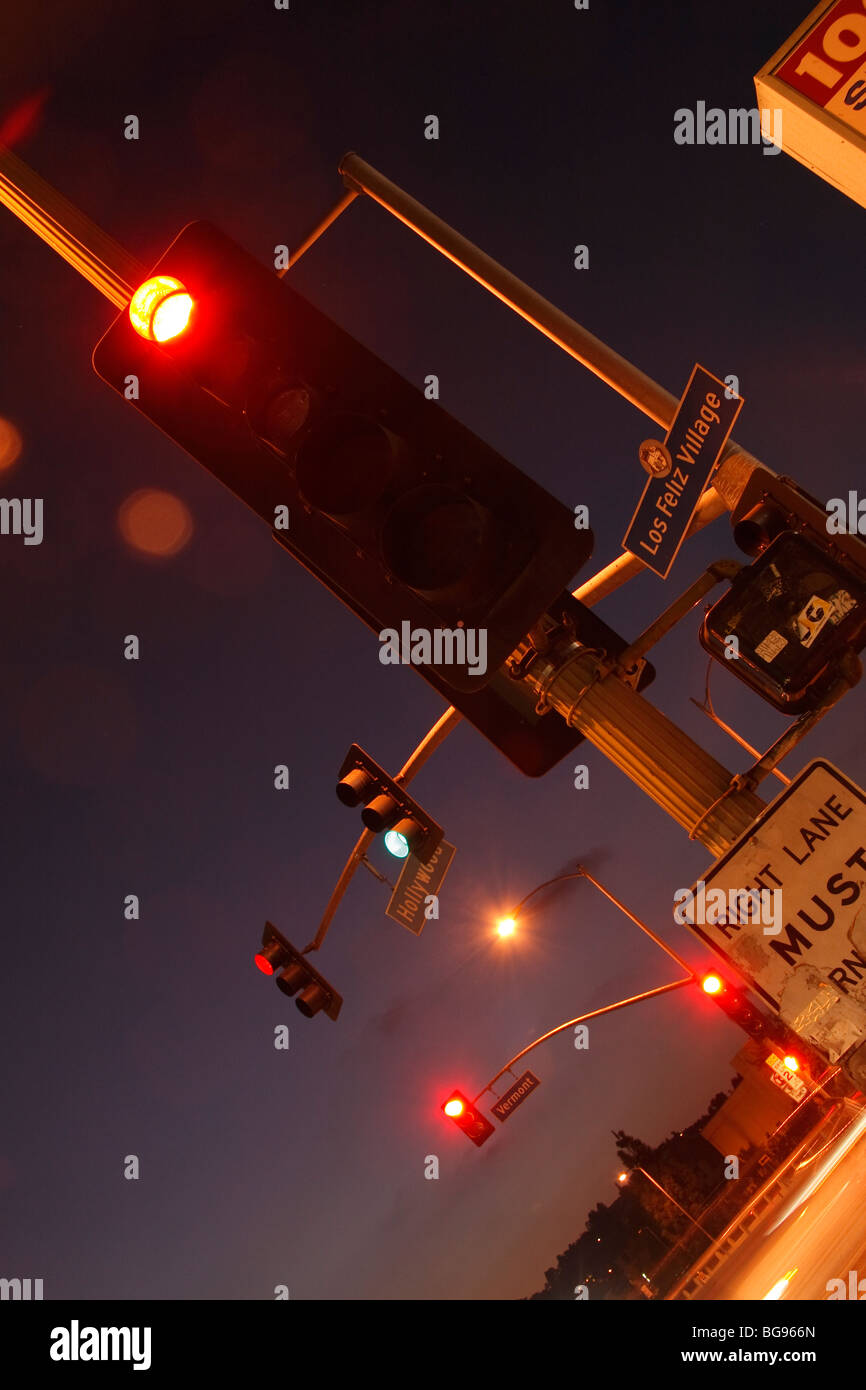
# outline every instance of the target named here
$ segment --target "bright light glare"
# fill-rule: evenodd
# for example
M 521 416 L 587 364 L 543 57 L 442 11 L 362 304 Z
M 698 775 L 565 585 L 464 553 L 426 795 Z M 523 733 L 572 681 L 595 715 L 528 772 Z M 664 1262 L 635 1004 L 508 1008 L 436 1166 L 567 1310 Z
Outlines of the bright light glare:
M 384 837 L 384 842 L 386 850 L 395 857 L 400 858 L 406 858 L 409 853 L 409 846 L 406 837 L 400 832 L 389 830 Z
M 702 982 L 702 989 L 707 993 L 711 995 L 720 993 L 723 987 L 723 983 L 720 977 L 713 974 L 705 976 Z
M 445 1114 L 453 1118 L 458 1116 L 463 1112 L 464 1106 L 461 1100 L 454 1098 L 445 1103 L 444 1110 Z
M 798 1059 L 790 1054 L 783 1057 L 784 1064 L 788 1070 L 794 1072 L 798 1071 L 800 1065 Z
M 776 1301 L 782 1298 L 785 1291 L 798 1270 L 795 1268 L 791 1270 L 772 1287 L 764 1297 L 762 1301 Z
M 140 335 L 148 339 L 163 342 L 178 336 L 187 327 L 194 303 L 182 283 L 173 277 L 165 276 L 155 276 L 144 282 L 133 294 L 129 307 L 129 316 L 133 327 Z
M 496 929 L 500 937 L 507 937 L 513 935 L 516 929 L 516 920 L 512 917 L 504 917 L 498 921 Z
M 617 1180 L 620 1183 L 624 1183 L 628 1181 L 629 1174 L 625 1171 L 618 1173 Z
M 179 292 L 166 297 L 154 311 L 151 324 L 153 337 L 156 341 L 163 342 L 179 336 L 187 326 L 192 310 L 192 298 L 185 292 Z

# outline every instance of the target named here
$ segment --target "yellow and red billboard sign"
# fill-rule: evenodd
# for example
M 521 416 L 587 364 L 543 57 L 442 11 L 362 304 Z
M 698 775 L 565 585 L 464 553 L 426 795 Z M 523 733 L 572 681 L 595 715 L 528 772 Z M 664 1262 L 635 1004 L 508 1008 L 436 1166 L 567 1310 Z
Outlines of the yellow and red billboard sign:
M 782 110 L 782 149 L 866 207 L 866 0 L 837 0 L 829 5 L 824 0 L 755 77 L 759 106 Z

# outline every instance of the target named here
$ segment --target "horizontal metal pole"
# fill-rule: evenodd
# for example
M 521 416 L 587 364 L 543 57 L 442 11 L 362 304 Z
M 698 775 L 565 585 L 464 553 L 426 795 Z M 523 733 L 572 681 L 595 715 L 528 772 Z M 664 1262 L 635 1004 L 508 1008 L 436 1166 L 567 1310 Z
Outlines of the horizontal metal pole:
M 512 1068 L 514 1064 L 537 1047 L 558 1034 L 581 1023 L 643 1001 L 695 983 L 694 973 L 687 977 L 661 986 L 578 1016 L 563 1023 L 545 1033 L 517 1053 L 487 1084 L 474 1099 L 473 1105 L 493 1086 L 504 1073 Z

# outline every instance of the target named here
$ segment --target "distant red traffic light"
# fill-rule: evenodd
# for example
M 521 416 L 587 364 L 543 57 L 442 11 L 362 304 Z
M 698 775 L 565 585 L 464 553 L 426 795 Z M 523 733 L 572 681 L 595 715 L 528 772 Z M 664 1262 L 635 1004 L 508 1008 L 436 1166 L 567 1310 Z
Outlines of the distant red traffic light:
M 494 1132 L 494 1127 L 490 1122 L 469 1100 L 461 1091 L 454 1091 L 441 1107 L 443 1113 L 457 1125 L 477 1146 L 481 1146 Z

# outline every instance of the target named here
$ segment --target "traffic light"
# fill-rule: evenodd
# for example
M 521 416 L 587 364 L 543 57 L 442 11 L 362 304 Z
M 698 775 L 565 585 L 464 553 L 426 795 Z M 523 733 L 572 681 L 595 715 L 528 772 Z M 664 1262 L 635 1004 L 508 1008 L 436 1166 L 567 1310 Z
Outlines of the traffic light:
M 846 660 L 851 671 L 850 655 L 866 646 L 866 585 L 852 568 L 830 555 L 828 545 L 819 546 L 803 533 L 784 529 L 762 549 L 756 560 L 734 577 L 728 592 L 707 612 L 699 639 L 707 651 L 782 713 L 793 714 L 817 708 L 841 672 L 841 661 Z M 737 646 L 732 658 L 731 638 L 736 638 Z
M 850 567 L 861 581 L 866 581 L 866 542 L 853 531 L 831 534 L 828 530 L 828 513 L 826 507 L 789 478 L 775 475 L 761 465 L 752 470 L 738 503 L 731 514 L 734 540 L 747 555 L 757 557 L 784 531 L 794 531 L 816 544 L 844 567 Z
M 363 750 L 353 743 L 340 768 L 336 790 L 337 796 L 344 805 L 355 808 L 363 804 L 361 819 L 367 828 L 377 834 L 385 832 L 393 838 L 388 848 L 398 858 L 412 852 L 423 864 L 428 861 L 442 840 L 444 831 L 415 800 Z M 402 845 L 393 842 L 398 839 L 405 842 L 406 850 L 402 853 Z
M 380 636 L 395 632 L 408 650 L 405 662 L 447 690 L 477 695 L 592 553 L 592 533 L 575 528 L 572 512 L 371 353 L 216 228 L 199 221 L 182 231 L 93 352 L 96 372 L 263 517 L 279 542 Z
M 768 1035 L 769 1019 L 749 1001 L 743 990 L 734 987 L 716 972 L 711 972 L 702 978 L 701 985 L 703 990 L 727 1015 L 733 1021 L 755 1040 L 763 1038 Z
M 304 1016 L 310 1018 L 323 1010 L 330 1019 L 336 1020 L 342 1005 L 342 996 L 312 966 L 302 953 L 292 946 L 269 921 L 264 928 L 261 951 L 254 957 L 255 964 L 262 973 L 276 977 L 276 985 L 289 997 L 299 996 L 295 999 L 296 1006 Z
M 469 1100 L 461 1091 L 455 1089 L 441 1107 L 444 1114 L 456 1124 L 477 1146 L 481 1146 L 494 1132 L 494 1126 Z
M 791 1072 L 805 1067 L 817 1077 L 825 1068 L 825 1061 L 816 1050 L 778 1016 L 765 1014 L 754 1006 L 741 988 L 733 986 L 717 972 L 712 971 L 701 978 L 701 989 L 717 1003 L 726 1014 L 752 1038 L 770 1045 L 779 1052 Z

